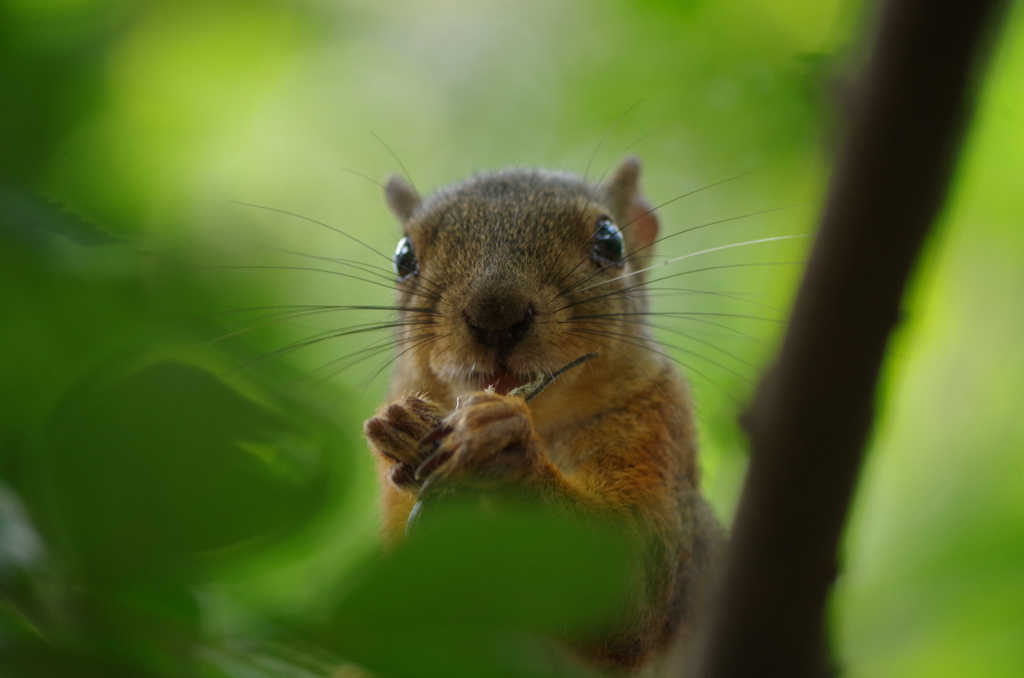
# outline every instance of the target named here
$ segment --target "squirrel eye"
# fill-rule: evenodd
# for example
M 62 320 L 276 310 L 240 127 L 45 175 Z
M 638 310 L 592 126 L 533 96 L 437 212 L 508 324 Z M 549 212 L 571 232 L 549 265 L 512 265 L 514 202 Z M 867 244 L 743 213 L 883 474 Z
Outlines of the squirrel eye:
M 398 242 L 393 259 L 393 267 L 400 280 L 407 278 L 417 272 L 418 268 L 418 262 L 412 248 L 412 243 L 408 237 L 404 237 Z
M 592 258 L 601 265 L 621 265 L 624 251 L 624 244 L 620 229 L 607 217 L 603 217 L 598 221 L 596 231 L 593 240 Z

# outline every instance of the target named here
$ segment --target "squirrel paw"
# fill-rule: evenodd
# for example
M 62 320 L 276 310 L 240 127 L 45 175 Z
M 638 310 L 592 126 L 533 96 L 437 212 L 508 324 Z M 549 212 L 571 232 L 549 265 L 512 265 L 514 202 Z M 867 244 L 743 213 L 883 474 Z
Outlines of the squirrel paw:
M 520 398 L 482 392 L 471 395 L 462 402 L 459 408 L 445 419 L 443 425 L 424 441 L 429 455 L 417 470 L 416 477 L 431 487 L 446 485 L 484 489 L 507 484 L 520 484 L 532 476 L 541 462 L 541 452 L 525 402 Z
M 415 478 L 416 470 L 433 449 L 420 442 L 441 424 L 445 416 L 444 408 L 439 404 L 410 394 L 387 406 L 379 415 L 367 420 L 364 424 L 364 432 L 374 452 L 391 463 L 390 480 L 401 489 L 414 490 L 422 483 Z

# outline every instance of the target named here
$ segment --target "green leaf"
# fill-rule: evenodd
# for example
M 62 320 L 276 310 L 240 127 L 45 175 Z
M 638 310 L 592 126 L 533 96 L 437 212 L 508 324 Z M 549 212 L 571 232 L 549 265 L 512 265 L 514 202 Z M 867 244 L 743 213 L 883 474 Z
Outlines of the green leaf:
M 311 519 L 320 507 L 325 487 L 322 467 L 309 474 L 289 461 L 289 449 L 301 445 L 303 434 L 287 418 L 249 399 L 201 368 L 181 363 L 159 363 L 109 383 L 90 383 L 72 391 L 53 418 L 38 470 L 46 524 L 62 548 L 97 581 L 129 580 L 156 576 L 191 577 L 202 563 L 201 554 L 292 532 Z M 255 444 L 262 454 L 250 453 L 249 446 Z M 266 449 L 279 450 L 272 458 Z
M 422 522 L 403 546 L 367 566 L 340 603 L 328 635 L 332 649 L 384 676 L 510 676 L 543 675 L 551 671 L 552 649 L 536 640 L 538 635 L 566 640 L 597 634 L 625 603 L 630 575 L 630 551 L 624 539 L 594 527 L 567 520 L 536 508 L 486 497 L 486 510 L 476 505 L 438 506 L 429 520 Z

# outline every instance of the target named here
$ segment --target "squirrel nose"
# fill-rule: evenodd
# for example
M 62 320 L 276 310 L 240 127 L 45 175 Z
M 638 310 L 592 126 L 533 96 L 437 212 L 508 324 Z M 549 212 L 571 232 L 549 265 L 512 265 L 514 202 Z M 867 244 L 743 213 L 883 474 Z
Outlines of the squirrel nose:
M 534 313 L 531 307 L 523 302 L 516 303 L 500 299 L 493 298 L 487 302 L 477 304 L 474 313 L 465 315 L 467 324 L 476 341 L 485 348 L 506 352 L 520 342 L 526 335 L 533 321 Z

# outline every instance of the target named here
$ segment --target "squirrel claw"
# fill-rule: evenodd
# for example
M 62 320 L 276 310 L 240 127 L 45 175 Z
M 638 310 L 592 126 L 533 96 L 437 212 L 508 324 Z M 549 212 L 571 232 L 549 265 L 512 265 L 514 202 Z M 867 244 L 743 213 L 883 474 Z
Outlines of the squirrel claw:
M 413 489 L 418 483 L 416 471 L 431 452 L 431 448 L 421 444 L 421 440 L 436 430 L 444 417 L 444 410 L 440 404 L 414 395 L 408 395 L 389 405 L 381 411 L 379 415 L 366 421 L 364 425 L 364 432 L 373 450 L 391 466 L 388 477 L 398 488 Z
M 448 461 L 452 455 L 451 451 L 447 451 L 437 450 L 426 457 L 416 470 L 414 476 L 416 480 L 422 482 L 429 481 L 431 474 Z
M 526 405 L 522 398 L 488 393 L 476 393 L 467 398 L 459 409 L 449 415 L 441 425 L 422 440 L 424 446 L 434 444 L 435 450 L 423 459 L 415 474 L 416 480 L 425 483 L 421 492 L 426 489 L 426 482 L 432 487 L 439 483 L 478 487 L 492 487 L 520 479 L 531 472 L 539 459 L 538 447 Z

